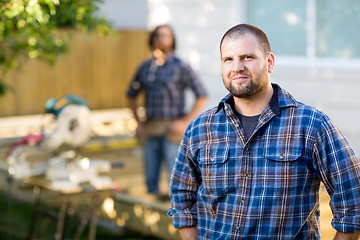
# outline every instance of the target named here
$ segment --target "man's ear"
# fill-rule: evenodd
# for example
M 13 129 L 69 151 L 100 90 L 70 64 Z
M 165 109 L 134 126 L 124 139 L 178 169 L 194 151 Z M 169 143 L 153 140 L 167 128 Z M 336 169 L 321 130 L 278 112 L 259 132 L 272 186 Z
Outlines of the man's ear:
M 268 64 L 268 73 L 272 73 L 274 71 L 275 65 L 275 59 L 274 54 L 270 52 L 268 55 L 268 60 L 267 58 Z

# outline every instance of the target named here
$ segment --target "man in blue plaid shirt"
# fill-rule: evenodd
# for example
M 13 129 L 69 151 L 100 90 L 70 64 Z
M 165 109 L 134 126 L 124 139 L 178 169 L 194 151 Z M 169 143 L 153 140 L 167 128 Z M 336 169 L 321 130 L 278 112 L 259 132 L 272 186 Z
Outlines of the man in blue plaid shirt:
M 149 40 L 149 44 L 152 54 L 150 58 L 141 63 L 127 91 L 128 102 L 138 123 L 137 134 L 144 143 L 144 165 L 147 189 L 149 193 L 161 196 L 159 185 L 160 170 L 163 163 L 165 162 L 168 168 L 169 176 L 173 168 L 174 161 L 180 142 L 182 136 L 187 126 L 192 119 L 201 112 L 206 100 L 206 92 L 203 86 L 193 70 L 190 66 L 175 55 L 176 42 L 173 30 L 167 25 L 159 25 L 150 33 Z M 137 110 L 137 97 L 140 92 L 145 92 L 145 101 L 146 117 L 145 121 L 139 117 Z M 189 90 L 195 95 L 195 100 L 190 111 L 185 111 L 185 91 Z
M 189 125 L 182 140 L 171 179 L 171 208 L 168 213 L 183 239 L 320 239 L 319 222 L 319 188 L 322 181 L 331 198 L 330 204 L 334 217 L 331 225 L 338 231 L 334 239 L 359 239 L 360 233 L 360 164 L 344 137 L 325 114 L 314 108 L 296 101 L 290 94 L 279 86 L 270 82 L 269 74 L 274 70 L 275 59 L 270 49 L 270 45 L 264 32 L 256 27 L 248 24 L 240 24 L 228 30 L 223 37 L 220 44 L 223 83 L 230 93 L 216 107 L 205 112 L 193 120 Z

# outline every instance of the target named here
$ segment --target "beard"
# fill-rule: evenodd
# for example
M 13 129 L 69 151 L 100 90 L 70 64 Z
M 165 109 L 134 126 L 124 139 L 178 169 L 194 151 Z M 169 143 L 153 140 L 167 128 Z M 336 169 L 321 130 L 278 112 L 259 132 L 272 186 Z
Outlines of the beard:
M 248 98 L 254 95 L 259 92 L 262 88 L 251 80 L 250 80 L 249 84 L 243 87 L 239 86 L 234 86 L 236 85 L 231 82 L 229 87 L 227 87 L 227 89 L 234 97 L 241 98 Z
M 265 88 L 268 83 L 268 75 L 267 71 L 261 71 L 261 74 L 255 77 L 250 74 L 247 74 L 249 80 L 242 84 L 238 84 L 234 82 L 230 79 L 230 84 L 225 86 L 230 93 L 235 97 L 240 98 L 249 98 L 255 95 L 260 92 Z M 224 76 L 223 78 L 223 82 L 224 80 Z

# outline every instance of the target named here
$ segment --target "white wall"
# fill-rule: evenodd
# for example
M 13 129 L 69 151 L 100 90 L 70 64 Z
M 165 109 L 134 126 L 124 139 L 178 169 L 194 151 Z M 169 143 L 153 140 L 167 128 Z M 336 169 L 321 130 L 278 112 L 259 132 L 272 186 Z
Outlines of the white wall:
M 148 4 L 147 0 L 104 0 L 103 4 L 99 5 L 100 9 L 100 14 L 105 16 L 112 22 L 115 29 L 147 29 L 148 17 Z
M 358 123 L 360 118 L 360 98 L 359 94 L 360 86 L 360 70 L 346 70 L 330 68 L 304 67 L 285 67 L 280 65 L 274 68 L 275 70 L 271 77 L 273 82 L 277 82 L 295 96 L 301 102 L 314 106 L 328 115 L 344 134 L 358 156 L 360 156 L 360 128 Z

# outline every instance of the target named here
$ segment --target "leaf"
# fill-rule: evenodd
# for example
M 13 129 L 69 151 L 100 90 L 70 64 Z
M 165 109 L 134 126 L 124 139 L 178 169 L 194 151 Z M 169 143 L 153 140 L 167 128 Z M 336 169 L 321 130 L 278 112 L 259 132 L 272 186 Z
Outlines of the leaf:
M 1 80 L 0 81 L 0 96 L 3 96 L 7 93 L 5 92 L 12 91 L 13 91 L 13 88 L 5 83 Z
M 99 9 L 98 5 L 102 3 L 102 0 L 2 0 L 0 7 L 0 69 L 2 69 L 4 77 L 9 70 L 19 66 L 18 62 L 33 58 L 46 61 L 51 64 L 55 64 L 57 59 L 62 55 L 68 51 L 67 36 L 59 35 L 56 31 L 61 28 L 75 28 L 86 33 L 96 30 L 102 35 L 106 35 L 113 32 L 110 22 L 106 19 L 98 16 L 97 12 Z M 2 95 L 11 88 L 0 80 L 0 95 Z

